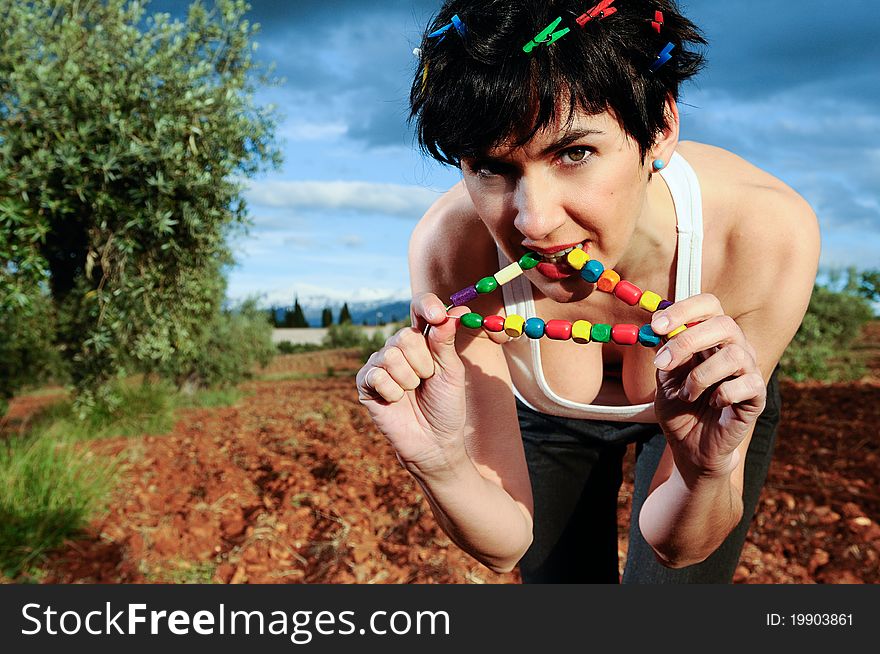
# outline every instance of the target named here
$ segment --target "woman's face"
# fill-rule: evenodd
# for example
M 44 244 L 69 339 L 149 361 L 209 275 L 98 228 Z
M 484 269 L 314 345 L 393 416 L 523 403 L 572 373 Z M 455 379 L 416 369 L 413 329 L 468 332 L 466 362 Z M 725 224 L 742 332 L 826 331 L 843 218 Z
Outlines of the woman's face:
M 644 206 L 648 172 L 640 158 L 637 144 L 621 128 L 610 113 L 596 115 L 577 114 L 569 129 L 563 132 L 558 125 L 539 133 L 523 148 L 516 150 L 497 148 L 482 157 L 463 158 L 461 168 L 466 187 L 480 217 L 503 252 L 514 261 L 530 250 L 542 255 L 542 263 L 526 273 L 531 282 L 545 295 L 557 301 L 570 301 L 584 297 L 584 285 L 578 272 L 565 263 L 565 254 L 571 247 L 582 247 L 607 268 L 614 267 L 627 250 Z

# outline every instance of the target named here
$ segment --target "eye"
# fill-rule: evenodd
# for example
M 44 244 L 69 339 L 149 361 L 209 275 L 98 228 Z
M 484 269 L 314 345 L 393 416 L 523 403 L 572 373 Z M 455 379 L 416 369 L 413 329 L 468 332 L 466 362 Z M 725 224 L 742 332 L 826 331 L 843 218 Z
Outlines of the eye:
M 575 147 L 565 150 L 562 154 L 563 158 L 567 156 L 569 160 L 577 164 L 583 163 L 588 157 L 589 153 L 589 149 L 585 147 Z
M 486 178 L 506 174 L 508 169 L 502 164 L 496 162 L 480 161 L 475 161 L 468 164 L 468 167 L 473 174 L 480 178 Z

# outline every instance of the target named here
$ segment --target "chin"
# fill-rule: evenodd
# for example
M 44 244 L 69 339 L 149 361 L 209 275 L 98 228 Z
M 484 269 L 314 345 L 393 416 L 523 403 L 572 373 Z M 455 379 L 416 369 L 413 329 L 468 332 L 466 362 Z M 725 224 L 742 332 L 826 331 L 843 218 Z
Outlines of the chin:
M 590 295 L 593 288 L 593 286 L 584 281 L 579 274 L 576 273 L 561 280 L 551 280 L 539 274 L 537 279 L 532 280 L 533 285 L 546 297 L 556 302 L 563 303 L 577 302 L 584 299 Z

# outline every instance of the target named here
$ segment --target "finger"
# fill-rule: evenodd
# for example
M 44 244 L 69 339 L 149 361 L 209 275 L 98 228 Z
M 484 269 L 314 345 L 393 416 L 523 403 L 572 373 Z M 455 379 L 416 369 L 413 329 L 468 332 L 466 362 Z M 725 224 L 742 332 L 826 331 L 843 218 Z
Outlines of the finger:
M 710 404 L 717 408 L 723 408 L 728 406 L 739 405 L 749 409 L 758 414 L 764 410 L 766 403 L 766 385 L 760 373 L 755 372 L 746 374 L 729 381 L 723 383 L 715 390 L 710 398 Z
M 690 323 L 707 320 L 716 316 L 723 315 L 724 311 L 718 298 L 712 294 L 704 293 L 678 301 L 665 309 L 654 313 L 651 320 L 651 328 L 657 335 L 665 335 L 677 328 Z
M 396 402 L 402 399 L 406 393 L 400 386 L 389 374 L 384 368 L 376 367 L 372 367 L 365 374 L 363 383 L 361 400 L 375 400 L 380 399 L 390 403 Z
M 427 379 L 434 375 L 434 362 L 425 337 L 415 328 L 404 328 L 390 338 L 387 345 L 397 347 L 402 352 L 411 368 L 422 379 Z
M 726 315 L 720 315 L 707 320 L 680 333 L 663 345 L 658 351 L 654 360 L 655 366 L 663 370 L 672 370 L 691 360 L 697 353 L 727 344 L 736 344 L 745 350 L 748 346 L 742 330 L 732 318 Z
M 436 364 L 442 368 L 448 370 L 460 366 L 461 362 L 455 348 L 455 336 L 459 326 L 459 318 L 470 311 L 467 306 L 459 306 L 449 310 L 448 314 L 444 312 L 446 319 L 439 324 L 433 326 L 426 337 L 429 349 Z
M 418 387 L 420 381 L 420 377 L 413 369 L 406 358 L 404 354 L 398 347 L 390 346 L 385 347 L 379 361 L 378 367 L 384 368 L 395 382 L 404 390 L 413 390 Z
M 436 325 L 442 323 L 446 318 L 446 306 L 436 294 L 427 293 L 421 293 L 414 297 L 411 304 L 411 320 L 413 327 L 422 333 L 428 325 Z
M 721 348 L 709 358 L 692 369 L 686 377 L 679 391 L 678 396 L 682 401 L 689 402 L 695 401 L 709 388 L 729 378 L 737 378 L 754 370 L 754 363 L 748 351 L 736 344 L 731 344 Z

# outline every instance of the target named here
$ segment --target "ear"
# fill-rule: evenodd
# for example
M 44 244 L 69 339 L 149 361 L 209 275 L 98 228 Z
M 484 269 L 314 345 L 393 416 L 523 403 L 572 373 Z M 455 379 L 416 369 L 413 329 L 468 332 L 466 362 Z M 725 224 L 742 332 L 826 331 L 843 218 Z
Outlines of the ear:
M 657 138 L 648 153 L 648 158 L 647 165 L 650 172 L 652 164 L 655 159 L 661 159 L 668 164 L 678 144 L 679 138 L 679 131 L 680 125 L 677 104 L 671 94 L 667 94 L 666 101 L 664 107 L 664 112 L 666 123 L 662 129 L 657 133 Z

